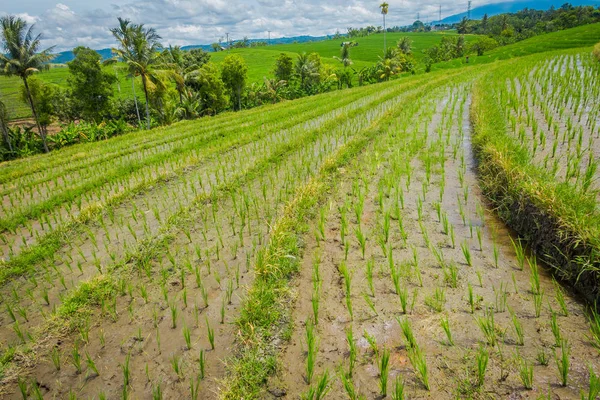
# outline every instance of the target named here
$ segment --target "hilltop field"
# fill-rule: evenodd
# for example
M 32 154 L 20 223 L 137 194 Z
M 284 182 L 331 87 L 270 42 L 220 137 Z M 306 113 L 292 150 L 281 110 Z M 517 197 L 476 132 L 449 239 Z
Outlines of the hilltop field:
M 101 399 L 174 398 L 209 399 L 396 399 L 495 398 L 596 399 L 600 391 L 600 318 L 594 310 L 599 299 L 600 195 L 600 63 L 592 55 L 592 47 L 600 38 L 600 23 L 540 36 L 478 56 L 434 65 L 433 72 L 404 76 L 387 82 L 347 89 L 127 134 L 0 164 L 0 303 L 0 397 L 8 399 L 37 398 Z M 318 52 L 327 61 L 339 52 L 338 41 L 235 50 L 247 60 L 251 82 L 268 74 L 278 53 Z M 375 62 L 381 36 L 361 38 L 351 54 L 357 68 Z M 412 34 L 416 54 L 440 40 L 441 34 Z M 60 84 L 64 69 L 56 68 L 39 76 Z M 11 97 L 12 81 L 1 78 L 2 94 Z M 132 84 L 121 76 L 122 96 Z M 218 63 L 225 54 L 216 52 L 211 58 Z M 390 44 L 403 35 L 387 35 Z

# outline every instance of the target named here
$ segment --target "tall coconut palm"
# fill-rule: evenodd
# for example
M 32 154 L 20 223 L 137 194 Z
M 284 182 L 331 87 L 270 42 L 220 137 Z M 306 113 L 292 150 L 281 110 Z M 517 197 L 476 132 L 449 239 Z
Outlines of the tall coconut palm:
M 386 2 L 384 2 L 380 4 L 381 13 L 383 17 L 384 40 L 384 52 L 386 48 L 386 16 L 388 13 L 389 4 Z
M 160 74 L 156 67 L 161 63 L 160 51 L 162 47 L 159 41 L 161 38 L 156 32 L 154 28 L 145 28 L 143 24 L 132 24 L 130 20 L 118 17 L 119 27 L 111 29 L 111 32 L 118 42 L 119 47 L 111 49 L 116 56 L 113 62 L 120 60 L 126 63 L 130 73 L 133 77 L 137 76 L 141 77 L 145 97 L 146 109 L 147 129 L 150 129 L 149 98 L 148 90 L 156 86 L 164 86 L 163 82 L 160 78 Z
M 27 27 L 27 23 L 23 19 L 10 15 L 0 17 L 2 46 L 5 52 L 0 52 L 0 66 L 2 73 L 8 76 L 17 76 L 21 78 L 23 82 L 27 98 L 40 136 L 44 147 L 45 153 L 49 151 L 46 138 L 46 133 L 41 127 L 28 83 L 28 77 L 43 68 L 45 63 L 51 61 L 54 57 L 51 53 L 54 47 L 39 51 L 42 34 L 34 35 L 33 31 L 34 25 Z

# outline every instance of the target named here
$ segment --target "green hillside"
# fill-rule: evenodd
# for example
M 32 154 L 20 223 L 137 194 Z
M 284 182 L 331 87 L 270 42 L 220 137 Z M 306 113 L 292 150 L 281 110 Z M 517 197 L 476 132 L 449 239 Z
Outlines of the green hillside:
M 593 46 L 600 41 L 600 23 L 585 25 L 567 30 L 559 31 L 537 36 L 509 45 L 500 47 L 479 57 L 471 57 L 470 63 L 475 64 L 480 64 L 487 63 L 549 51 L 587 47 Z M 464 65 L 465 59 L 459 59 L 434 65 L 433 69 L 455 68 Z

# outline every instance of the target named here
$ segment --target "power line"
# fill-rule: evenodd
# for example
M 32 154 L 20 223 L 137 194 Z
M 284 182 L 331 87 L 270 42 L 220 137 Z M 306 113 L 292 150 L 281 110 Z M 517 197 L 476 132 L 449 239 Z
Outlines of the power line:
M 471 5 L 472 1 L 470 0 L 468 2 L 468 4 L 467 17 L 469 21 L 471 18 Z

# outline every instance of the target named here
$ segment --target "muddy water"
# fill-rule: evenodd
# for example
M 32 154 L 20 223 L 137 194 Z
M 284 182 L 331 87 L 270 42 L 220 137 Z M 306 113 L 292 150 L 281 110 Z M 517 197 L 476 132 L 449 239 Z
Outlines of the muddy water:
M 567 315 L 563 315 L 555 297 L 555 288 L 550 278 L 540 266 L 540 286 L 544 294 L 540 317 L 536 317 L 527 262 L 523 271 L 519 268 L 509 231 L 487 210 L 479 189 L 469 144 L 468 97 L 465 88 L 449 88 L 443 94 L 446 100 L 438 104 L 435 95 L 423 101 L 426 112 L 409 122 L 399 136 L 385 135 L 348 169 L 337 191 L 326 207 L 325 240 L 317 240 L 315 234 L 308 237 L 301 273 L 295 283 L 296 301 L 293 313 L 295 327 L 289 344 L 282 349 L 280 374 L 269 383 L 270 393 L 296 399 L 310 388 L 306 381 L 306 322 L 313 320 L 312 298 L 315 259 L 319 260 L 321 283 L 318 323 L 316 329 L 319 344 L 316 359 L 315 378 L 328 371 L 331 381 L 328 399 L 348 398 L 340 379 L 341 369 L 347 373 L 349 366 L 348 328 L 352 329 L 358 352 L 352 380 L 356 392 L 370 399 L 380 396 L 378 358 L 365 336 L 375 338 L 380 355 L 385 348 L 390 351 L 388 394 L 392 392 L 395 378 L 404 381 L 406 398 L 534 398 L 549 394 L 553 398 L 579 398 L 579 390 L 588 390 L 588 364 L 599 370 L 598 354 L 587 339 L 589 327 L 584 316 L 584 306 L 574 297 L 566 295 Z M 407 238 L 405 245 L 397 221 L 392 220 L 389 244 L 392 248 L 393 260 L 401 275 L 401 287 L 408 292 L 408 311 L 404 316 L 390 273 L 389 260 L 378 244 L 384 220 L 378 201 L 380 185 L 391 180 L 392 190 L 384 189 L 384 210 L 393 208 L 395 187 L 403 187 L 404 208 L 400 209 Z M 428 392 L 413 369 L 397 318 L 409 320 L 418 343 L 426 358 L 430 388 Z M 555 356 L 561 354 L 550 326 L 551 309 L 556 311 L 561 337 L 568 340 L 570 365 L 567 387 L 561 386 Z M 440 127 L 444 137 L 444 186 L 439 167 L 435 168 L 428 185 L 424 157 L 439 142 L 438 131 Z M 490 347 L 475 320 L 483 316 L 486 308 L 493 309 L 498 343 Z M 355 216 L 356 186 L 366 195 L 360 225 L 367 238 L 364 258 L 354 231 L 359 225 Z M 476 384 L 476 355 L 480 346 L 487 350 L 489 358 L 483 386 Z M 533 390 L 526 390 L 519 377 L 518 356 L 533 365 Z M 446 278 L 430 247 L 436 248 L 442 255 L 445 265 L 455 265 L 458 273 L 455 283 Z M 421 142 L 416 154 L 405 151 L 413 140 L 409 126 L 417 126 L 421 135 L 428 131 L 427 146 Z M 351 284 L 352 319 L 347 308 L 345 283 L 339 268 L 345 262 L 352 275 Z M 450 234 L 445 234 L 436 209 L 442 185 L 444 189 L 440 209 L 454 228 L 454 248 Z M 349 249 L 346 261 L 345 247 L 340 235 L 341 219 L 340 208 L 347 208 Z M 519 346 L 509 310 L 513 311 L 523 328 L 525 345 Z M 441 317 L 447 317 L 455 344 L 450 346 L 440 323 Z M 432 307 L 436 290 L 446 294 L 441 313 Z M 401 176 L 389 174 L 405 164 L 408 158 L 412 167 L 410 183 L 405 168 Z M 373 296 L 367 278 L 368 260 L 373 260 Z M 471 254 L 472 266 L 467 265 L 461 246 L 463 242 Z M 467 298 L 470 284 L 475 298 L 473 315 Z M 544 353 L 549 365 L 543 365 L 537 358 Z M 374 305 L 374 312 L 365 300 L 365 294 Z M 493 248 L 499 253 L 497 267 Z M 477 233 L 481 231 L 481 250 Z

